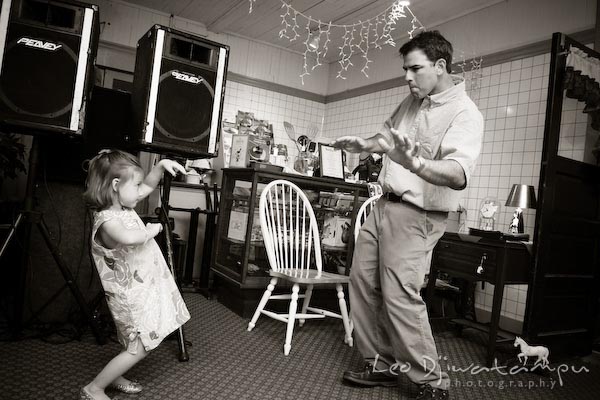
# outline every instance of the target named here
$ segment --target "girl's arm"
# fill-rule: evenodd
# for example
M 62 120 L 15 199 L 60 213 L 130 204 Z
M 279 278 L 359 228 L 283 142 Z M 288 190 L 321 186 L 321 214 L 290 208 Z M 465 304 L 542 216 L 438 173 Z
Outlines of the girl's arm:
M 125 228 L 121 221 L 116 219 L 112 219 L 105 222 L 99 227 L 98 232 L 103 245 L 107 248 L 113 248 L 122 245 L 126 246 L 139 245 L 144 243 L 150 239 L 155 237 L 162 229 L 161 224 L 151 223 L 146 224 L 145 229 L 139 229 L 133 230 Z
M 139 186 L 138 195 L 139 200 L 143 199 L 149 195 L 156 187 L 160 181 L 162 176 L 165 171 L 169 172 L 171 175 L 175 176 L 179 171 L 183 174 L 187 174 L 185 168 L 175 161 L 166 159 L 163 159 L 158 162 L 148 174 L 145 178 L 143 183 Z

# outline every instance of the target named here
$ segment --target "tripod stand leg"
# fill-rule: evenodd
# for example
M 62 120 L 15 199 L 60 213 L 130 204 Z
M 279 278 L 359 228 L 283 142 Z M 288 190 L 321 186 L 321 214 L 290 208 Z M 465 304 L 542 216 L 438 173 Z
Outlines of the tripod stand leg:
M 161 206 L 156 211 L 163 226 L 163 230 L 165 237 L 167 260 L 168 265 L 174 280 L 177 284 L 177 277 L 174 266 L 173 248 L 172 241 L 172 231 L 170 226 L 167 212 L 170 192 L 171 176 L 168 172 L 165 172 L 163 180 L 164 184 L 163 196 L 161 200 Z M 185 336 L 183 326 L 178 328 L 177 337 L 179 352 L 179 356 L 178 358 L 180 362 L 184 362 L 189 361 L 189 356 L 187 350 Z M 181 289 L 178 284 L 179 289 Z
M 23 214 L 19 214 L 15 222 L 12 226 L 10 226 L 9 232 L 0 250 L 0 259 L 1 259 L 9 244 L 12 238 L 15 234 L 17 229 L 21 222 L 23 217 Z
M 90 326 L 98 344 L 103 344 L 107 342 L 102 333 L 98 322 L 94 315 L 90 310 L 86 302 L 84 297 L 75 282 L 72 274 L 62 257 L 60 250 L 55 245 L 52 241 L 47 227 L 42 218 L 36 223 L 43 238 L 59 268 L 63 276 L 66 283 L 71 291 Z
M 30 251 L 31 226 L 30 217 L 29 215 L 25 215 L 26 223 L 20 228 L 22 232 L 18 233 L 19 240 L 23 245 L 21 257 L 21 266 L 17 286 L 17 290 L 15 298 L 14 315 L 13 337 L 17 339 L 21 336 L 23 328 L 23 319 L 25 299 L 25 290 L 28 276 L 27 272 L 29 263 Z
M 171 237 L 172 237 L 172 233 L 167 217 L 167 222 L 163 225 L 165 236 L 165 240 L 167 251 L 167 262 L 172 275 L 175 280 L 176 278 L 176 274 L 174 269 L 173 250 L 172 242 Z M 183 325 L 178 328 L 177 337 L 178 344 L 179 350 L 179 361 L 184 362 L 189 360 L 189 356 L 187 351 Z

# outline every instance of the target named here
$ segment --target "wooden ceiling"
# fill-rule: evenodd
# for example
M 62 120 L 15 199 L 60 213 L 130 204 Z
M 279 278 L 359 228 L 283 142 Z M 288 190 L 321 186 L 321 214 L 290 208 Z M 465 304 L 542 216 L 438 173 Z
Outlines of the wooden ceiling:
M 217 33 L 228 33 L 260 41 L 299 52 L 304 50 L 303 40 L 292 42 L 278 37 L 281 28 L 282 0 L 255 0 L 253 12 L 249 14 L 249 0 L 125 0 L 132 3 L 205 24 L 208 30 Z M 392 4 L 394 0 L 284 0 L 298 11 L 315 19 L 342 25 L 364 21 L 382 12 Z M 410 8 L 425 27 L 430 29 L 445 22 L 505 0 L 412 0 Z M 410 27 L 410 18 L 400 20 L 402 25 L 394 33 L 394 39 L 406 40 L 406 32 Z M 338 35 L 332 35 L 332 39 L 343 36 L 343 31 Z M 333 41 L 332 47 L 341 44 Z

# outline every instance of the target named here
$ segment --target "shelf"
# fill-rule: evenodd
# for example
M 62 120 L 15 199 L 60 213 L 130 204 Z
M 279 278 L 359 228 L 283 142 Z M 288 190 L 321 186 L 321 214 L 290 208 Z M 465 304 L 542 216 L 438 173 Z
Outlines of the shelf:
M 347 245 L 342 247 L 343 246 L 330 246 L 322 244 L 321 243 L 321 247 L 322 251 L 333 252 L 347 252 L 348 248 L 348 246 Z
M 171 182 L 172 187 L 177 187 L 195 189 L 202 189 L 204 188 L 204 184 L 197 184 L 182 182 L 176 181 L 172 181 L 172 184 Z M 214 187 L 211 183 L 209 186 L 208 184 L 209 191 L 214 191 Z M 217 186 L 217 191 L 220 192 L 222 188 L 218 187 Z
M 226 237 L 222 237 L 222 239 L 228 241 L 232 243 L 238 244 L 242 244 L 242 245 L 246 243 L 246 242 L 247 241 L 230 238 Z M 250 245 L 253 246 L 260 247 L 264 247 L 264 243 L 261 239 L 261 241 L 250 241 Z

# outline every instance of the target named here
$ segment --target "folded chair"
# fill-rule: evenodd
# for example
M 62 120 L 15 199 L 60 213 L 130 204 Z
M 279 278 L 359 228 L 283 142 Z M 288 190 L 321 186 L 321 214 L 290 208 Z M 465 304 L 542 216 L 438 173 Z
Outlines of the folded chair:
M 319 232 L 314 212 L 306 195 L 294 184 L 285 180 L 276 180 L 269 183 L 261 194 L 259 206 L 259 216 L 264 243 L 271 270 L 269 272 L 271 279 L 248 326 L 248 331 L 252 330 L 261 314 L 286 323 L 287 327 L 283 354 L 288 355 L 290 351 L 293 331 L 297 319 L 301 327 L 306 319 L 323 318 L 327 316 L 342 319 L 345 332 L 344 340 L 351 348 L 353 343 L 343 288 L 343 284 L 349 282 L 349 277 L 333 273 L 323 272 Z M 331 286 L 336 288 L 340 314 L 308 305 L 315 286 Z M 282 314 L 264 310 L 269 300 L 283 300 L 290 300 L 288 314 Z M 292 294 L 273 295 L 273 291 L 279 280 L 289 281 L 292 285 Z M 301 312 L 297 314 L 298 298 L 303 298 Z M 305 294 L 299 294 L 301 286 L 306 287 Z

